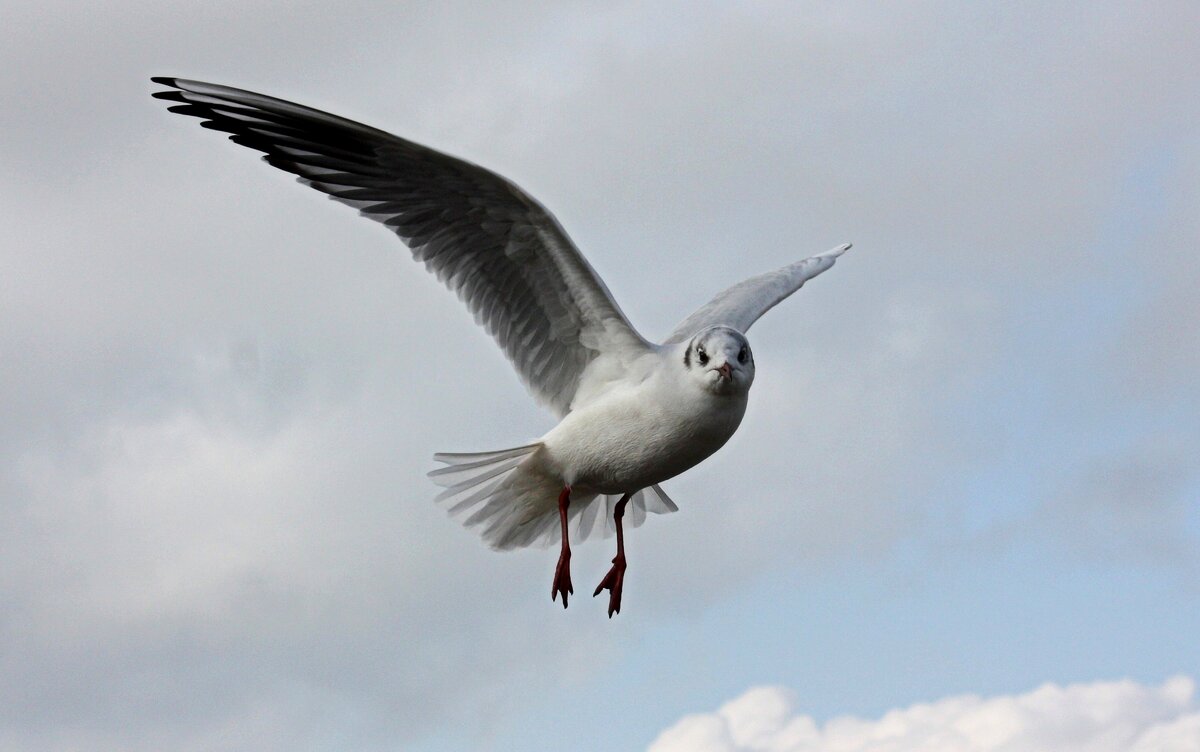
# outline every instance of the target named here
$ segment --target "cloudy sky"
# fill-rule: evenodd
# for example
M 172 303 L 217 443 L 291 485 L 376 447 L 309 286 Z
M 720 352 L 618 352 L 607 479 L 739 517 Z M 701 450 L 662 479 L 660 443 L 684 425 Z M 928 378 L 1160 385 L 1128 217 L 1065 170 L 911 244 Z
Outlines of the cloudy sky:
M 161 2 L 5 4 L 0 63 L 0 653 L 0 750 L 625 750 L 994 749 L 1185 750 L 1200 744 L 1200 413 L 1200 49 L 1196 3 L 962 4 L 593 4 Z M 149 75 L 184 76 L 249 88 L 331 110 L 483 164 L 511 177 L 553 210 L 642 332 L 655 339 L 726 284 L 850 240 L 855 249 L 751 331 L 759 372 L 739 435 L 705 464 L 665 485 L 682 508 L 631 533 L 623 613 L 609 622 L 600 599 L 577 598 L 566 612 L 548 598 L 553 552 L 492 553 L 431 503 L 431 453 L 511 447 L 550 427 L 491 341 L 390 234 L 150 99 Z M 583 592 L 607 570 L 611 541 L 577 548 L 573 578 Z

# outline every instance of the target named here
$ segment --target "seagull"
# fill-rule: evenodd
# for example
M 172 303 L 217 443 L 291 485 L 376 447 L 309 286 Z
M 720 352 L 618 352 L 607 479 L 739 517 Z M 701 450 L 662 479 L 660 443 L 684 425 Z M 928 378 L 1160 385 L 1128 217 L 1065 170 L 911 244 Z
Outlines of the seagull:
M 436 454 L 431 479 L 444 489 L 436 499 L 495 550 L 561 544 L 550 595 L 566 609 L 572 589 L 570 526 L 577 541 L 615 530 L 617 552 L 593 596 L 609 591 L 608 617 L 619 612 L 626 569 L 623 520 L 628 509 L 633 528 L 652 514 L 679 510 L 659 484 L 693 467 L 722 447 L 741 424 L 756 369 L 746 332 L 760 316 L 830 267 L 850 243 L 734 284 L 683 320 L 661 344 L 639 335 L 594 270 L 550 212 L 516 184 L 487 169 L 355 121 L 287 101 L 232 87 L 169 77 L 154 77 L 154 97 L 169 102 L 171 112 L 200 118 L 203 127 L 227 133 L 233 142 L 263 153 L 264 161 L 393 230 L 421 263 L 460 298 L 501 347 L 536 400 L 552 411 L 561 422 L 535 442 L 498 451 Z

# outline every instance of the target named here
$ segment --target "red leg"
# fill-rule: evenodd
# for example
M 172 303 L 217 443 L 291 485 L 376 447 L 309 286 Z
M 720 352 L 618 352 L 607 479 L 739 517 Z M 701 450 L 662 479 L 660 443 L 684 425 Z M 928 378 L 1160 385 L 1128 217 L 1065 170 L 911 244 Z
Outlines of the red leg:
M 609 618 L 620 611 L 623 577 L 626 567 L 626 561 L 624 553 L 622 519 L 626 505 L 633 494 L 625 494 L 618 502 L 614 510 L 614 519 L 616 528 L 617 544 L 617 553 L 612 561 L 613 565 L 607 574 L 595 590 L 593 597 L 597 596 L 604 589 L 610 590 L 610 600 L 608 610 Z
M 570 576 L 570 564 L 571 552 L 568 539 L 567 514 L 570 498 L 570 486 L 565 486 L 559 495 L 558 504 L 561 528 L 561 549 L 552 586 L 552 600 L 556 600 L 558 593 L 562 593 L 562 602 L 565 609 L 568 604 L 568 594 L 574 594 Z

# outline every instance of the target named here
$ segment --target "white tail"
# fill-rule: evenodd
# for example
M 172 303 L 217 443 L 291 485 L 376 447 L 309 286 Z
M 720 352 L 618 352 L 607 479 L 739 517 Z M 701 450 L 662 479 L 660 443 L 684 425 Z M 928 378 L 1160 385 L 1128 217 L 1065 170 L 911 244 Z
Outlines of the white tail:
M 478 529 L 485 542 L 493 548 L 503 550 L 539 545 L 544 546 L 559 541 L 557 498 L 562 486 L 562 481 L 544 470 L 537 454 L 542 445 L 536 443 L 503 450 L 479 453 L 437 453 L 434 459 L 447 465 L 429 472 L 429 477 L 444 489 L 434 500 L 447 506 L 447 512 L 469 528 Z M 614 530 L 612 514 L 619 495 L 577 494 L 572 495 L 569 511 L 569 531 L 573 544 L 596 534 L 609 536 Z M 627 527 L 638 527 L 644 522 L 647 512 L 664 513 L 677 511 L 678 507 L 658 485 L 636 492 L 631 500 L 623 521 Z

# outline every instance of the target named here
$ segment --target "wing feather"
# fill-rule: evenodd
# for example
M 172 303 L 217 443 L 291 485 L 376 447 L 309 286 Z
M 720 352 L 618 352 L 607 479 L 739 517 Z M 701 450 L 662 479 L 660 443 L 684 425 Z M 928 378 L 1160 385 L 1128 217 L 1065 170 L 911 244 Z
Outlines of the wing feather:
M 603 353 L 640 353 L 651 347 L 631 325 L 597 275 L 551 214 L 519 187 L 491 171 L 368 126 L 304 106 L 244 90 L 183 79 L 157 77 L 151 80 L 168 88 L 152 95 L 171 103 L 170 111 L 199 118 L 203 127 L 227 133 L 233 142 L 264 153 L 264 161 L 393 230 L 409 247 L 414 257 L 464 301 L 478 322 L 496 339 L 534 396 L 560 415 L 566 414 L 585 368 Z
M 777 270 L 752 277 L 724 290 L 678 325 L 663 344 L 670 344 L 687 340 L 701 330 L 714 326 L 729 326 L 743 333 L 767 311 L 802 287 L 805 282 L 833 266 L 836 259 L 850 248 L 852 244 L 844 244 L 828 251 L 802 260 Z

